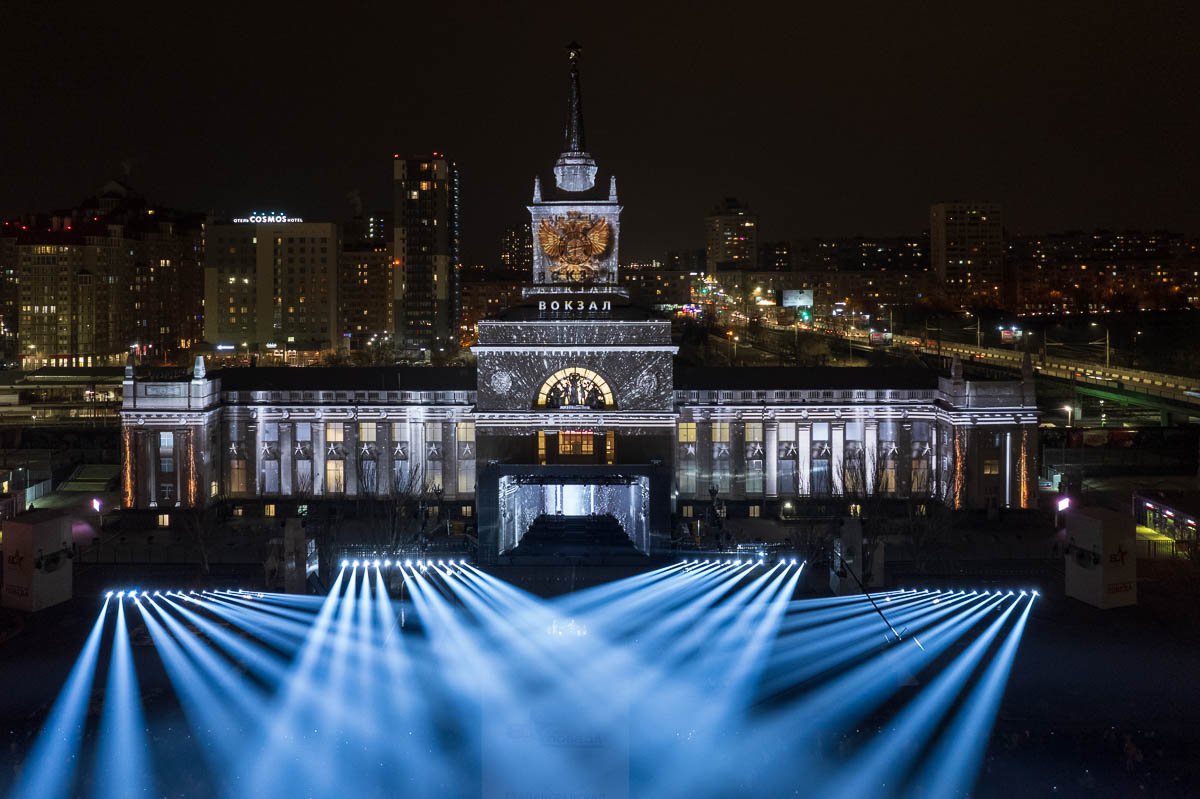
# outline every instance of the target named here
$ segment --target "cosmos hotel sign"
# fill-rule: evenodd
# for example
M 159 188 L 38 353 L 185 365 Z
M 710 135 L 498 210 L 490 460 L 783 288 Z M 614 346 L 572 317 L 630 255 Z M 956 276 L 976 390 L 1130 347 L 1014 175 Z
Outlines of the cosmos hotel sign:
M 244 217 L 233 218 L 232 222 L 236 224 L 283 223 L 302 223 L 304 218 L 288 216 L 285 212 L 278 211 L 266 212 L 253 211 L 248 216 Z

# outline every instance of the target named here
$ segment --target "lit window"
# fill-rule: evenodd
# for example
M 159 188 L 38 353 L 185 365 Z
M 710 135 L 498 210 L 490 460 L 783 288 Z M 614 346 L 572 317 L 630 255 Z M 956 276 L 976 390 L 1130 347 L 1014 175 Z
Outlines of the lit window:
M 681 515 L 686 518 L 693 518 L 693 506 L 689 504 L 682 506 L 681 511 Z
M 986 476 L 992 476 L 999 475 L 1000 471 L 999 463 L 999 459 L 989 459 L 984 461 L 983 470 L 983 474 Z
M 326 423 L 326 440 L 330 443 L 339 443 L 344 441 L 344 425 L 340 422 Z
M 760 518 L 761 512 L 760 506 L 756 505 L 750 505 L 748 511 L 749 509 L 749 518 Z
M 162 513 L 157 515 L 157 526 L 161 528 L 165 528 L 169 527 L 170 523 L 170 514 L 166 513 Z
M 372 422 L 360 423 L 359 428 L 359 442 L 372 443 L 376 442 L 377 427 L 376 423 Z
M 692 422 L 680 422 L 678 428 L 678 439 L 680 443 L 696 443 L 696 423 Z
M 730 439 L 730 424 L 727 422 L 714 422 L 712 425 L 712 437 L 713 443 L 729 443 Z
M 327 460 L 325 466 L 326 491 L 329 493 L 341 493 L 344 491 L 345 463 L 343 460 Z
M 238 505 L 233 507 L 233 516 L 239 518 L 243 517 L 244 513 L 244 506 Z
M 594 441 L 594 435 L 590 432 L 566 431 L 558 433 L 558 451 L 560 455 L 593 455 Z
M 461 515 L 468 518 L 473 516 L 473 505 L 462 505 L 461 508 Z
M 272 503 L 269 503 L 264 505 L 263 513 L 264 517 L 276 517 L 276 505 Z

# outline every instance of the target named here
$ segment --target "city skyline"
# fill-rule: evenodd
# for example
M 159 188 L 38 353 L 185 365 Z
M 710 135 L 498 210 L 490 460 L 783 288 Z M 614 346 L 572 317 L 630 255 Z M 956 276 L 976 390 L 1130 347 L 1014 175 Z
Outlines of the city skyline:
M 590 146 L 607 172 L 618 175 L 630 208 L 627 257 L 643 260 L 703 239 L 702 216 L 725 196 L 739 196 L 760 214 L 763 241 L 814 235 L 882 235 L 923 230 L 931 202 L 983 198 L 1001 203 L 1013 234 L 1073 229 L 1200 229 L 1200 210 L 1194 202 L 1198 159 L 1186 141 L 1197 114 L 1179 77 L 1200 72 L 1186 43 L 1194 22 L 1181 13 L 1153 16 L 1089 6 L 1035 11 L 981 22 L 938 8 L 896 15 L 888 9 L 854 21 L 821 11 L 728 33 L 705 8 L 681 17 L 643 13 L 632 31 L 623 12 L 508 15 L 463 6 L 433 21 L 403 17 L 404 27 L 430 30 L 430 43 L 408 37 L 403 63 L 370 46 L 399 22 L 358 8 L 322 26 L 321 47 L 294 47 L 309 40 L 303 18 L 281 21 L 275 41 L 254 34 L 266 20 L 253 15 L 180 21 L 159 18 L 112 20 L 82 9 L 65 26 L 52 19 L 12 19 L 29 31 L 47 27 L 55 35 L 16 41 L 9 72 L 28 72 L 35 54 L 87 79 L 63 79 L 53 103 L 34 81 L 10 87 L 9 111 L 33 123 L 0 134 L 10 177 L 0 189 L 4 216 L 67 205 L 128 167 L 130 183 L 163 205 L 238 214 L 265 207 L 329 221 L 349 217 L 355 190 L 369 210 L 389 208 L 388 162 L 394 154 L 446 151 L 462 168 L 464 263 L 492 261 L 503 230 L 520 219 L 508 198 L 529 193 L 528 163 L 546 180 L 553 164 L 545 159 L 562 127 L 562 79 L 533 69 L 578 37 L 594 78 L 585 87 L 592 126 Z M 200 45 L 215 38 L 226 45 L 218 51 Z

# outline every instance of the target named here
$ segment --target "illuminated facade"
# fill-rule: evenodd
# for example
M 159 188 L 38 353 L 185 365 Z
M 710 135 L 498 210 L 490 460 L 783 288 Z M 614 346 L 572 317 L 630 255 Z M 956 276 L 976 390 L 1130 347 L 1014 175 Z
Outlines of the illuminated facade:
M 948 377 L 906 369 L 712 368 L 676 371 L 670 321 L 635 305 L 619 282 L 615 261 L 620 210 L 613 181 L 596 197 L 596 165 L 583 147 L 577 49 L 571 51 L 571 111 L 554 194 L 536 188 L 529 209 L 536 234 L 533 271 L 521 304 L 479 322 L 474 370 L 431 367 L 230 369 L 208 374 L 200 361 L 191 377 L 148 382 L 127 372 L 123 408 L 126 448 L 136 462 L 125 469 L 126 495 L 135 507 L 161 512 L 222 502 L 241 507 L 271 507 L 269 515 L 286 516 L 315 501 L 432 497 L 477 528 L 480 560 L 519 555 L 522 537 L 536 526 L 566 519 L 615 518 L 634 550 L 648 554 L 679 520 L 700 515 L 718 495 L 731 515 L 789 518 L 810 502 L 845 513 L 866 497 L 946 503 L 958 508 L 1025 508 L 1034 494 L 1037 415 L 1031 375 L 1016 382 L 967 382 L 958 363 Z
M 340 339 L 338 276 L 340 241 L 337 224 L 270 220 L 293 219 L 281 214 L 252 214 L 242 222 L 206 225 L 204 233 L 205 263 L 205 339 L 220 351 L 305 350 L 334 350 Z

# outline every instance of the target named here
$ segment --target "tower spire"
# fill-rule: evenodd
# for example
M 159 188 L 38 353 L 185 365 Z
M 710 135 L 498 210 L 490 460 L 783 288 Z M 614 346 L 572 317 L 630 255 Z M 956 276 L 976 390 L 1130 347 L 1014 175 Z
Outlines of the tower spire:
M 582 153 L 587 151 L 583 114 L 580 81 L 579 63 L 582 49 L 578 43 L 572 41 L 567 47 L 570 67 L 569 78 L 568 117 L 564 133 L 563 153 Z
M 564 131 L 563 150 L 555 166 L 556 183 L 559 189 L 569 192 L 581 192 L 594 188 L 597 168 L 594 160 L 587 151 L 583 117 L 579 70 L 580 55 L 583 50 L 578 43 L 573 42 L 567 46 L 570 67 L 569 74 L 568 118 Z

